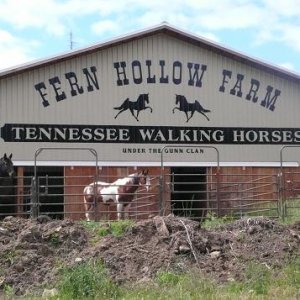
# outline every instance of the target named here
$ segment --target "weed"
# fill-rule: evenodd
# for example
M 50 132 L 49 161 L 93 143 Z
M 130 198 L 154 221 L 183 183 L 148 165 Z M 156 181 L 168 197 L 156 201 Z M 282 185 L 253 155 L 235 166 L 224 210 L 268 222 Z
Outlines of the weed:
M 110 223 L 111 234 L 117 237 L 119 237 L 123 235 L 127 229 L 133 226 L 134 222 L 130 220 L 121 220 L 119 221 Z
M 54 247 L 59 245 L 61 242 L 60 238 L 58 233 L 54 232 L 56 233 L 52 233 L 49 237 L 49 242 L 53 247 L 54 245 Z
M 94 233 L 99 237 L 103 237 L 111 234 L 112 235 L 118 237 L 122 236 L 126 230 L 132 226 L 133 226 L 134 222 L 135 221 L 129 220 L 119 220 L 121 221 L 109 222 L 105 222 L 105 223 L 90 221 L 92 222 L 85 222 L 87 221 L 82 222 L 83 226 Z
M 233 217 L 229 216 L 218 217 L 215 212 L 210 212 L 212 211 L 208 212 L 206 218 L 202 224 L 201 225 L 202 228 L 211 229 L 209 228 L 214 228 L 219 226 L 233 221 Z
M 158 272 L 156 280 L 160 285 L 173 285 L 175 286 L 180 280 L 180 276 L 182 275 L 175 274 L 171 272 L 165 271 L 162 271 Z
M 12 250 L 2 253 L 2 258 L 9 262 L 10 266 L 11 265 L 14 263 L 15 259 L 17 256 L 17 255 L 16 251 Z
M 5 295 L 8 297 L 12 297 L 15 293 L 14 289 L 13 288 L 13 287 L 8 284 L 4 284 L 3 290 Z
M 98 260 L 90 260 L 90 261 L 80 264 L 74 266 L 70 268 L 65 269 L 62 274 L 60 284 L 59 282 L 58 288 L 60 292 L 59 299 L 83 299 L 90 298 L 105 299 L 116 298 L 118 291 L 118 287 L 110 280 L 104 267 L 102 262 Z

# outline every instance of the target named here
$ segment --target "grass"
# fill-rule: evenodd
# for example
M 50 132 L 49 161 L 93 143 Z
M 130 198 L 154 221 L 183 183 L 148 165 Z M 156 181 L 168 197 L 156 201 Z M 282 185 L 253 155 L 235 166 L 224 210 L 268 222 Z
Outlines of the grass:
M 103 265 L 101 261 L 97 260 L 90 260 L 90 261 L 80 264 L 74 266 L 70 268 L 65 269 L 62 271 L 61 278 L 57 287 L 59 291 L 59 299 L 117 299 L 119 289 L 117 285 L 112 282 L 109 278 L 106 270 Z
M 232 300 L 236 299 L 251 300 L 265 300 L 274 299 L 278 300 L 291 299 L 300 299 L 300 258 L 297 258 L 282 270 L 267 269 L 264 265 L 253 263 L 249 264 L 244 276 L 244 280 L 239 282 L 235 281 L 219 284 L 197 270 L 193 270 L 187 274 L 179 274 L 166 271 L 162 271 L 158 272 L 156 279 L 147 283 L 134 284 L 130 286 L 120 286 L 114 283 L 110 280 L 104 267 L 101 261 L 97 260 L 93 260 L 62 270 L 61 277 L 57 286 L 58 294 L 53 297 L 47 299 L 58 300 L 84 299 L 119 300 L 167 300 L 171 299 L 178 300 Z M 11 295 L 11 291 L 8 286 L 6 292 L 7 297 Z M 26 298 L 29 299 L 39 299 L 37 298 Z
M 79 263 L 71 267 L 60 269 L 60 277 L 56 286 L 58 294 L 51 299 L 71 300 L 72 299 L 99 299 L 106 300 L 110 299 L 121 300 L 167 300 L 171 299 L 178 300 L 185 300 L 246 299 L 252 300 L 287 299 L 300 299 L 300 257 L 296 257 L 291 263 L 281 270 L 277 269 L 267 268 L 265 265 L 254 262 L 248 264 L 244 273 L 241 281 L 230 281 L 222 284 L 218 283 L 206 274 L 202 274 L 199 270 L 192 270 L 188 273 L 178 273 L 167 271 L 159 271 L 155 279 L 149 282 L 137 283 L 130 285 L 118 285 L 110 280 L 107 271 L 100 259 L 93 259 Z M 97 234 L 100 238 L 108 234 L 112 234 L 116 236 L 122 235 L 134 223 L 129 221 L 119 221 L 110 223 L 84 222 L 83 224 L 87 229 L 92 231 Z M 203 225 L 207 228 L 212 228 L 233 221 L 230 217 L 217 218 L 212 212 Z M 3 290 L 7 296 L 11 296 L 11 288 L 8 286 Z
M 200 224 L 202 228 L 211 229 L 230 222 L 234 221 L 234 219 L 232 216 L 228 216 L 218 217 L 215 212 L 212 211 L 208 212 L 206 217 L 204 221 Z
M 121 221 L 109 222 L 101 222 L 89 221 L 91 222 L 82 221 L 81 223 L 88 231 L 93 232 L 95 236 L 94 243 L 98 242 L 101 238 L 108 235 L 112 235 L 116 237 L 121 237 L 128 229 L 134 225 L 134 221 L 130 220 L 119 220 Z
M 284 223 L 287 224 L 292 224 L 296 222 L 296 221 L 300 221 L 300 199 L 298 198 L 294 198 L 296 199 L 290 199 L 286 201 L 285 205 L 285 209 L 286 215 L 284 219 Z
M 235 219 L 242 217 L 253 217 L 262 216 L 272 218 L 278 218 L 285 224 L 292 224 L 300 220 L 300 198 L 296 198 L 292 199 L 288 199 L 284 203 L 280 201 L 257 201 L 253 203 L 246 208 L 245 206 L 241 212 L 237 209 L 232 218 L 228 218 L 228 216 L 223 217 L 219 218 L 212 213 L 208 214 L 208 223 L 214 223 L 219 222 L 222 224 L 225 222 Z

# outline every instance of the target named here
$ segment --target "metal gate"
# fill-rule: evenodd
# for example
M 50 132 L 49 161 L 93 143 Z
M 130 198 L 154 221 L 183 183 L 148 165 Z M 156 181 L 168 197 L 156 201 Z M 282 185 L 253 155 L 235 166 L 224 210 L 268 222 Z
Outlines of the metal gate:
M 64 197 L 64 193 L 60 194 L 61 193 L 49 193 L 48 188 L 50 184 L 46 184 L 40 182 L 45 180 L 48 183 L 49 177 L 43 178 L 37 178 L 37 159 L 40 154 L 45 151 L 71 151 L 69 150 L 76 151 L 87 151 L 91 153 L 94 157 L 95 161 L 95 179 L 99 178 L 98 177 L 98 155 L 96 150 L 92 148 L 62 148 L 40 148 L 36 150 L 34 157 L 34 176 L 32 180 L 31 199 L 31 216 L 34 218 L 38 217 L 40 213 L 40 209 L 42 202 L 40 197 L 46 197 L 46 203 L 43 203 L 46 207 L 51 205 L 58 206 L 62 205 L 60 200 L 59 202 L 59 197 Z M 63 183 L 59 185 L 51 185 L 57 188 L 65 186 Z M 50 201 L 50 196 L 55 197 L 54 201 Z M 45 188 L 45 192 L 42 191 L 43 188 Z M 96 201 L 94 201 L 94 202 L 96 206 Z
M 176 148 L 206 148 L 211 149 L 216 152 L 216 166 L 202 167 L 195 166 L 182 168 L 186 172 L 173 172 L 171 167 L 169 173 L 165 173 L 164 158 L 164 150 L 175 146 L 166 146 L 161 149 L 161 173 L 160 177 L 161 193 L 160 211 L 162 215 L 169 213 L 199 219 L 207 218 L 213 215 L 221 217 L 239 218 L 245 216 L 252 216 L 263 215 L 278 218 L 280 214 L 280 204 L 279 181 L 278 174 L 269 172 L 263 173 L 244 171 L 246 168 L 233 168 L 234 172 L 225 173 L 226 168 L 221 169 L 219 166 L 219 153 L 217 148 L 210 146 L 176 146 Z
M 286 145 L 281 148 L 280 153 L 280 171 L 279 175 L 280 185 L 280 214 L 283 219 L 287 218 L 292 221 L 300 219 L 300 173 L 299 168 L 293 168 L 283 167 L 284 157 L 284 152 L 288 149 L 296 148 L 300 148 L 300 146 L 296 145 Z
M 219 152 L 217 148 L 212 146 L 176 145 L 176 148 L 191 149 L 200 149 L 198 148 L 210 149 L 214 151 L 216 155 L 216 166 L 213 172 L 209 175 L 206 167 L 197 167 L 196 165 L 192 167 L 171 168 L 169 173 L 165 173 L 165 166 L 164 155 L 169 148 L 174 148 L 174 145 L 166 145 L 161 150 L 160 200 L 160 214 L 163 215 L 170 213 L 181 216 L 197 219 L 204 219 L 208 211 L 212 211 L 219 215 L 220 215 L 219 173 Z M 214 185 L 214 190 L 210 190 L 206 187 Z
M 263 216 L 300 219 L 300 167 L 283 167 L 283 155 L 289 146 L 283 146 L 280 155 L 280 168 L 231 167 L 219 168 L 219 152 L 214 147 L 194 146 L 181 146 L 185 148 L 209 148 L 216 153 L 215 165 L 209 166 L 166 167 L 164 149 L 175 146 L 165 146 L 161 152 L 161 166 L 151 169 L 151 188 L 149 192 L 141 191 L 133 201 L 129 216 L 132 219 L 148 218 L 155 215 L 166 215 L 170 213 L 180 216 L 184 216 L 196 219 L 202 219 L 211 214 L 218 216 L 227 216 L 237 218 L 245 216 Z M 98 159 L 95 154 L 95 170 L 90 169 L 90 174 L 79 174 L 75 176 L 65 173 L 60 176 L 53 175 L 37 176 L 37 159 L 42 150 L 69 150 L 69 148 L 41 148 L 36 151 L 34 176 L 27 177 L 19 175 L 15 178 L 13 183 L 8 183 L 7 188 L 14 187 L 14 193 L 10 194 L 0 189 L 0 217 L 8 215 L 35 217 L 42 213 L 57 218 L 85 219 L 83 203 L 83 190 L 84 186 L 96 180 L 100 175 L 100 180 L 111 182 L 115 180 L 117 175 L 99 174 Z M 112 205 L 108 207 L 96 203 L 95 212 L 99 214 L 99 219 L 116 220 L 116 208 Z M 123 176 L 127 174 L 122 168 L 118 168 L 117 173 Z M 83 147 L 85 151 L 91 150 Z

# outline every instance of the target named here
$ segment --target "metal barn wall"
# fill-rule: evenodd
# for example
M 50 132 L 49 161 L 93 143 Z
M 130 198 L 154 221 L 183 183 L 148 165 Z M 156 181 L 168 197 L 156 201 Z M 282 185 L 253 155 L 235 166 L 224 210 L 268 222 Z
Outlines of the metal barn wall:
M 164 155 L 165 164 L 180 165 L 187 163 L 204 165 L 216 165 L 216 154 L 213 149 L 203 148 L 203 144 L 217 147 L 220 152 L 220 162 L 224 165 L 251 165 L 278 164 L 280 148 L 285 144 L 299 145 L 300 139 L 300 132 L 298 116 L 300 110 L 299 93 L 299 84 L 297 80 L 291 80 L 277 71 L 264 70 L 244 59 L 237 60 L 223 53 L 227 50 L 214 51 L 182 37 L 178 38 L 173 35 L 159 32 L 150 36 L 142 36 L 111 45 L 106 45 L 93 52 L 88 52 L 62 61 L 54 59 L 45 64 L 8 76 L 0 77 L 0 118 L 1 134 L 0 145 L 3 152 L 13 153 L 15 162 L 20 165 L 33 163 L 34 153 L 40 147 L 52 147 L 93 148 L 98 152 L 100 165 L 159 165 L 161 158 L 160 151 L 165 144 L 175 146 Z M 38 157 L 38 161 L 64 165 L 93 165 L 95 158 L 86 151 L 62 151 L 45 151 Z M 118 107 L 127 99 L 134 102 L 142 94 L 148 94 L 150 109 L 140 110 L 138 122 L 127 109 L 116 117 Z M 206 109 L 208 118 L 196 111 L 187 123 L 185 112 L 175 109 L 180 105 L 175 104 L 176 94 L 184 96 L 191 105 L 196 99 Z M 298 162 L 299 149 L 294 149 L 288 152 L 286 160 L 294 163 Z M 196 149 L 188 151 L 176 145 L 194 144 Z

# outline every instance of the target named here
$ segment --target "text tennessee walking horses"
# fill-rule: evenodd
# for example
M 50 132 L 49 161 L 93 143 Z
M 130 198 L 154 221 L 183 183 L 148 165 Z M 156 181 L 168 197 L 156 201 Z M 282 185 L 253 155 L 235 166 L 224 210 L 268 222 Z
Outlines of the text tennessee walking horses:
M 84 196 L 84 201 L 86 220 L 89 221 L 91 220 L 91 214 L 94 213 L 95 207 L 95 201 L 99 202 L 108 203 L 113 202 L 117 204 L 117 215 L 119 220 L 124 218 L 124 212 L 126 207 L 130 205 L 139 187 L 144 186 L 148 192 L 150 185 L 150 178 L 148 170 L 147 171 L 143 170 L 143 171 L 134 173 L 127 176 L 123 178 L 117 180 L 112 183 L 102 182 L 100 181 L 94 182 L 85 187 L 83 192 Z
M 179 107 L 174 107 L 173 109 L 173 113 L 177 110 L 185 112 L 187 120 L 185 121 L 187 122 L 192 118 L 195 112 L 196 111 L 203 115 L 209 122 L 209 119 L 205 113 L 211 112 L 210 110 L 203 108 L 201 104 L 196 100 L 195 99 L 194 103 L 189 103 L 185 97 L 186 96 L 180 95 L 176 95 L 176 99 L 175 104 L 179 104 Z M 188 112 L 191 112 L 190 116 L 188 116 Z
M 129 109 L 133 117 L 138 121 L 139 121 L 138 117 L 141 110 L 150 109 L 150 110 L 152 114 L 152 109 L 151 107 L 146 105 L 146 103 L 149 104 L 149 94 L 140 94 L 137 100 L 135 101 L 130 101 L 128 97 L 126 100 L 125 99 L 121 106 L 117 107 L 114 107 L 114 109 L 119 110 L 119 111 L 115 117 L 115 119 L 117 118 L 119 114 Z M 134 111 L 135 109 L 137 112 L 137 114 L 135 116 Z

